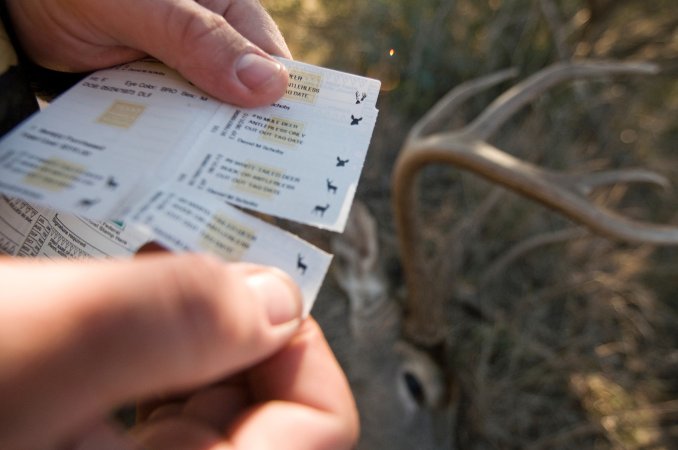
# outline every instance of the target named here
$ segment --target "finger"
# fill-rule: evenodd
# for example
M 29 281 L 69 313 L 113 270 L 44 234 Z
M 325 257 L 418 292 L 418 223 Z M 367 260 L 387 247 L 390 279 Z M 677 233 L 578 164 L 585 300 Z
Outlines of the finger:
M 254 401 L 266 401 L 272 399 L 295 402 L 349 418 L 355 418 L 355 405 L 348 382 L 317 323 L 310 317 L 304 323 L 291 342 L 286 345 L 283 349 L 248 372 L 252 393 Z
M 143 27 L 120 27 L 119 32 L 124 44 L 132 48 L 138 48 L 168 64 L 205 91 L 223 101 L 248 107 L 259 106 L 272 103 L 283 95 L 288 83 L 288 70 L 267 53 L 290 57 L 289 52 L 271 18 L 257 2 L 249 0 L 222 2 L 210 2 L 219 14 L 191 0 L 139 2 L 135 0 L 126 0 L 118 3 L 132 3 L 129 7 L 138 21 L 145 23 Z
M 40 423 L 45 435 L 56 434 L 128 400 L 169 391 L 179 391 L 214 381 L 268 357 L 282 346 L 296 330 L 301 309 L 300 294 L 288 278 L 276 271 L 244 265 L 225 265 L 210 257 L 195 255 L 155 255 L 140 257 L 130 262 L 87 262 L 76 264 L 14 263 L 2 268 L 2 278 L 9 281 L 4 287 L 3 311 L 7 313 L 0 328 L 1 366 L 9 369 L 0 371 L 0 398 L 4 399 L 0 413 L 0 431 L 17 436 L 30 436 L 35 423 Z
M 201 394 L 208 391 L 213 388 L 218 388 L 221 386 L 227 386 L 240 389 L 245 390 L 247 386 L 245 382 L 246 380 L 244 373 L 228 376 L 227 381 L 222 381 L 204 388 L 197 392 L 193 389 L 189 392 L 174 392 L 169 395 L 158 396 L 151 398 L 147 398 L 137 403 L 135 421 L 139 424 L 156 417 L 158 409 L 164 409 L 173 410 L 180 414 L 184 408 L 196 394 Z
M 137 443 L 146 449 L 161 449 L 166 450 L 175 448 L 185 450 L 197 449 L 226 450 L 231 448 L 225 440 L 222 432 L 250 403 L 250 398 L 245 384 L 240 381 L 232 382 L 228 381 L 199 390 L 181 403 L 168 403 L 158 407 L 149 415 L 148 420 L 135 426 L 131 433 Z
M 182 411 L 183 416 L 200 421 L 212 427 L 212 429 L 221 434 L 226 427 L 251 403 L 251 399 L 249 395 L 248 390 L 244 385 L 221 384 L 213 387 L 206 388 L 198 392 L 187 401 Z
M 287 449 L 302 450 L 330 449 L 334 450 L 351 449 L 355 444 L 355 437 L 347 438 L 347 430 L 341 429 L 341 424 L 330 414 L 322 413 L 302 405 L 283 402 L 271 402 L 254 408 L 240 418 L 240 431 L 237 435 L 224 437 L 222 433 L 217 432 L 207 424 L 185 416 L 173 417 L 150 423 L 132 430 L 132 436 L 141 448 L 152 450 L 247 450 L 251 449 L 264 450 L 283 450 Z
M 223 440 L 222 434 L 217 432 L 208 425 L 196 420 L 182 416 L 166 418 L 162 420 L 148 423 L 131 431 L 131 435 L 141 448 L 150 450 L 233 450 Z
M 62 447 L 65 450 L 141 450 L 136 441 L 125 433 L 122 427 L 103 422 L 100 422 L 88 427 L 72 442 Z
M 185 407 L 179 415 L 148 423 L 136 429 L 134 435 L 146 449 L 188 449 L 209 448 L 214 450 L 259 449 L 293 450 L 348 449 L 355 445 L 359 427 L 356 409 L 347 382 L 316 324 L 312 320 L 307 322 L 288 346 L 248 372 L 251 398 L 240 398 L 228 389 L 217 392 L 206 389 L 202 399 L 195 398 L 191 408 Z M 224 436 L 213 427 L 220 424 L 213 420 L 225 411 L 238 413 L 228 405 L 234 398 L 239 408 L 253 400 L 256 406 L 241 410 L 240 414 Z
M 107 67 L 124 62 L 128 62 L 142 57 L 146 54 L 138 48 L 134 48 L 121 44 L 120 40 L 107 30 L 106 22 L 122 22 L 126 13 L 119 9 L 100 1 L 76 2 L 33 0 L 5 0 L 9 16 L 23 51 L 37 64 L 52 70 L 68 72 L 82 72 Z M 139 26 L 128 21 L 126 26 Z M 102 21 L 105 27 L 99 27 Z
M 356 444 L 359 427 L 357 410 L 347 381 L 316 323 L 310 318 L 291 342 L 282 350 L 249 372 L 250 386 L 254 401 L 261 403 L 231 428 L 229 438 L 235 448 L 308 449 L 326 448 L 339 449 L 350 449 Z M 288 438 L 295 435 L 293 441 Z
M 244 410 L 252 403 L 246 386 L 241 383 L 233 384 L 229 382 L 206 387 L 199 390 L 182 401 L 172 401 L 158 402 L 153 405 L 145 404 L 143 414 L 137 414 L 137 420 L 138 428 L 142 428 L 146 423 L 155 422 L 169 418 L 183 417 L 201 422 L 210 427 L 217 433 L 222 433 L 226 426 L 230 423 Z
M 137 250 L 136 255 L 145 255 L 157 253 L 167 253 L 171 252 L 156 241 L 150 241 L 145 243 Z
M 247 107 L 260 106 L 272 103 L 283 95 L 288 81 L 288 71 L 269 54 L 290 57 L 289 51 L 273 20 L 257 0 L 206 0 L 199 2 L 192 0 L 137 0 L 61 2 L 45 2 L 38 0 L 8 0 L 8 7 L 20 38 L 27 52 L 36 62 L 56 70 L 83 71 L 98 69 L 133 60 L 147 53 L 177 70 L 196 85 L 220 100 Z
M 148 416 L 146 420 L 149 421 L 155 421 L 164 419 L 170 417 L 175 417 L 180 415 L 183 410 L 184 406 L 183 402 L 168 402 L 170 403 L 165 403 L 153 409 Z
M 137 424 L 150 420 L 157 417 L 162 417 L 176 413 L 176 414 L 180 413 L 186 400 L 186 396 L 175 396 L 173 395 L 169 397 L 155 397 L 151 399 L 146 399 L 137 403 L 136 409 L 135 420 Z
M 197 0 L 198 3 L 213 12 L 224 17 L 242 35 L 267 53 L 292 59 L 290 51 L 276 23 L 257 0 L 238 1 L 226 0 Z

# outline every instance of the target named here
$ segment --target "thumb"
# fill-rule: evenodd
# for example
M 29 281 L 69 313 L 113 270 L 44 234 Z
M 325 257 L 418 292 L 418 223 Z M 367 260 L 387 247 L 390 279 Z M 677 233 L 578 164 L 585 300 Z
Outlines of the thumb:
M 124 45 L 144 51 L 174 68 L 200 88 L 221 100 L 247 107 L 260 106 L 274 102 L 284 94 L 288 80 L 288 73 L 284 66 L 267 53 L 290 57 L 289 51 L 274 22 L 258 1 L 246 0 L 235 2 L 200 2 L 211 6 L 212 10 L 192 0 L 173 0 L 151 1 L 125 0 L 130 4 L 128 9 L 142 26 L 130 26 L 126 23 L 121 24 L 119 33 L 129 40 Z
M 0 267 L 0 276 L 9 282 L 4 289 L 0 330 L 0 342 L 11 343 L 0 354 L 0 399 L 0 436 L 21 439 L 57 439 L 75 432 L 116 405 L 135 399 L 188 389 L 219 379 L 265 359 L 282 347 L 299 327 L 301 308 L 300 292 L 287 276 L 276 270 L 241 264 L 224 264 L 206 255 L 151 255 L 123 262 L 50 263 L 14 262 Z M 31 442 L 26 448 L 37 448 L 48 442 Z M 36 424 L 40 424 L 41 434 L 34 433 Z

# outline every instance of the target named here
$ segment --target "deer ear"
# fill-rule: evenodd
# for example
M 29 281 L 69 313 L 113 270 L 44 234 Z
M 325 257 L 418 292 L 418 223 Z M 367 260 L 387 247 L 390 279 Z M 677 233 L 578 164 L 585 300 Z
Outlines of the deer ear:
M 359 201 L 355 201 L 348 219 L 344 233 L 332 239 L 331 246 L 334 257 L 333 271 L 339 285 L 350 295 L 357 283 L 363 283 L 375 273 L 378 256 L 378 246 L 376 222 L 365 205 Z

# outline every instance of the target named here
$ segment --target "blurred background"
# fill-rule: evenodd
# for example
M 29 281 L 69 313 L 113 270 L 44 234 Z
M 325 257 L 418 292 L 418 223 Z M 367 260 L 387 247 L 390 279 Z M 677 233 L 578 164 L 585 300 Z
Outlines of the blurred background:
M 559 215 L 507 191 L 487 205 L 491 186 L 481 179 L 446 166 L 427 168 L 418 185 L 422 243 L 436 270 L 434 289 L 446 300 L 448 319 L 443 360 L 460 388 L 459 405 L 445 448 L 678 448 L 678 247 L 620 243 L 585 232 L 520 251 L 528 240 L 570 229 L 576 225 Z M 518 81 L 557 61 L 588 58 L 655 62 L 661 69 L 658 75 L 608 77 L 562 84 L 517 113 L 490 141 L 493 145 L 517 157 L 554 170 L 576 171 L 644 166 L 678 183 L 678 3 L 673 0 L 264 0 L 298 60 L 380 79 L 379 117 L 357 195 L 377 217 L 380 258 L 394 302 L 403 297 L 403 281 L 391 210 L 390 173 L 409 129 L 444 94 L 462 82 L 511 67 L 518 69 Z M 614 185 L 591 193 L 594 202 L 636 219 L 678 226 L 678 192 L 675 185 L 667 190 L 640 185 Z M 462 127 L 515 81 L 510 81 L 473 97 L 449 119 L 449 128 Z M 330 338 L 341 339 L 331 320 L 319 318 Z M 318 305 L 345 301 L 328 289 Z M 393 448 L 374 439 L 360 448 Z M 459 230 L 459 219 L 473 217 L 473 226 Z M 366 435 L 381 425 L 376 421 L 362 424 Z M 362 416 L 370 415 L 370 405 L 359 400 Z M 480 206 L 491 212 L 477 213 Z

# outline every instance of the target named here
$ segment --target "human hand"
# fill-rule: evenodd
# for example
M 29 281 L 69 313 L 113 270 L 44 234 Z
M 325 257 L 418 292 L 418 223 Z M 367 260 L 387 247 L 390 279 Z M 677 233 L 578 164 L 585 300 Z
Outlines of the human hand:
M 177 70 L 194 84 L 220 100 L 247 107 L 260 106 L 273 102 L 284 94 L 288 79 L 287 69 L 267 54 L 291 58 L 290 53 L 276 25 L 257 0 L 6 0 L 13 24 L 26 53 L 38 64 L 53 70 L 70 71 L 88 71 L 131 61 L 148 54 Z
M 141 256 L 132 261 L 49 262 L 34 260 L 0 259 L 0 280 L 3 292 L 0 309 L 0 448 L 10 450 L 57 448 L 86 450 L 173 449 L 349 449 L 355 442 L 358 428 L 357 415 L 347 382 L 314 321 L 300 322 L 300 294 L 292 282 L 278 271 L 245 264 L 224 264 L 208 256 L 156 254 Z M 128 434 L 123 434 L 105 420 L 112 408 L 140 399 L 144 401 L 139 424 Z

